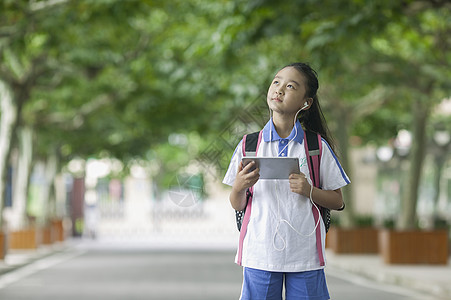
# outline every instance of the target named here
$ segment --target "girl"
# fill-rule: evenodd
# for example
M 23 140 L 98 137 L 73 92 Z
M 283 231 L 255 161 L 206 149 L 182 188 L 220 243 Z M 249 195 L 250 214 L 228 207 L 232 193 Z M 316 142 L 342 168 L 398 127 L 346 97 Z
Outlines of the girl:
M 316 73 L 309 65 L 302 63 L 295 63 L 282 68 L 274 77 L 267 94 L 267 101 L 272 117 L 263 129 L 261 142 L 256 156 L 299 157 L 301 174 L 291 174 L 288 180 L 259 180 L 259 170 L 253 162 L 243 167 L 241 160 L 243 156 L 242 141 L 238 145 L 232 158 L 223 183 L 232 186 L 230 201 L 233 208 L 241 212 L 247 205 L 246 190 L 253 186 L 253 197 L 250 217 L 246 231 L 241 233 L 236 262 L 244 267 L 241 299 L 255 300 L 264 299 L 282 299 L 282 286 L 285 281 L 286 300 L 305 299 L 317 300 L 330 299 L 325 279 L 324 266 L 325 227 L 322 221 L 315 222 L 312 211 L 318 205 L 332 209 L 341 209 L 344 205 L 340 188 L 351 183 L 334 154 L 332 141 L 317 98 L 318 82 Z M 309 181 L 310 176 L 303 143 L 304 133 L 303 129 L 319 133 L 322 137 L 322 155 L 320 169 L 321 189 L 315 188 Z M 314 233 L 320 230 L 320 235 Z

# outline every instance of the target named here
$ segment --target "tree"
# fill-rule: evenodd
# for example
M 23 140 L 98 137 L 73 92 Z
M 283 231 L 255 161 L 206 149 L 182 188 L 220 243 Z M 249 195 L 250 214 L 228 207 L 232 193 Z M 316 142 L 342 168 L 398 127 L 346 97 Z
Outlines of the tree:
M 427 142 L 426 129 L 428 124 L 431 111 L 445 96 L 445 92 L 449 85 L 445 78 L 449 77 L 451 40 L 444 38 L 451 29 L 450 24 L 449 5 L 445 2 L 433 2 L 419 1 L 412 3 L 404 9 L 405 14 L 399 20 L 388 25 L 383 35 L 374 39 L 375 47 L 391 65 L 388 69 L 388 73 L 395 73 L 399 78 L 396 82 L 398 86 L 405 90 L 407 95 L 412 99 L 411 105 L 412 121 L 411 119 L 412 144 L 410 156 L 410 164 L 402 197 L 402 208 L 400 217 L 397 224 L 399 229 L 411 229 L 416 227 L 416 207 L 423 163 L 425 155 Z
M 213 131 L 219 125 L 209 126 L 212 114 L 218 113 L 220 104 L 226 97 L 214 99 L 219 94 L 216 85 L 224 85 L 222 76 L 214 76 L 222 60 L 217 61 L 213 58 L 221 54 L 220 44 L 213 42 L 205 43 L 217 29 L 208 26 L 211 19 L 218 19 L 223 9 L 222 4 L 212 2 L 204 8 L 195 1 L 175 1 L 164 3 L 155 3 L 151 1 L 120 1 L 96 2 L 80 1 L 3 2 L 2 13 L 5 17 L 0 24 L 1 49 L 4 55 L 0 67 L 1 77 L 6 84 L 3 95 L 2 120 L 4 134 L 2 157 L 2 171 L 6 170 L 10 151 L 16 144 L 13 139 L 20 127 L 31 127 L 37 137 L 34 141 L 34 161 L 38 159 L 45 160 L 55 156 L 64 163 L 75 157 L 94 157 L 113 156 L 125 161 L 146 156 L 152 146 L 167 142 L 167 137 L 174 131 L 189 132 L 193 130 L 200 132 Z M 208 112 L 195 118 L 189 113 L 204 110 Z
M 428 121 L 429 111 L 444 95 L 446 85 L 445 78 L 449 78 L 449 37 L 449 3 L 445 1 L 325 1 L 299 1 L 295 3 L 275 3 L 268 1 L 253 1 L 238 6 L 237 15 L 243 15 L 248 18 L 243 31 L 229 48 L 241 54 L 247 49 L 252 49 L 256 58 L 263 60 L 265 56 L 275 57 L 284 51 L 291 54 L 282 58 L 295 57 L 312 62 L 322 72 L 323 92 L 327 99 L 324 103 L 335 127 L 341 151 L 341 158 L 346 170 L 350 171 L 348 155 L 349 133 L 362 134 L 362 119 L 387 120 L 387 106 L 399 112 L 406 111 L 406 105 L 411 106 L 412 119 L 405 113 L 400 113 L 402 122 L 366 123 L 366 133 L 373 131 L 383 135 L 377 138 L 394 136 L 398 130 L 409 123 L 413 125 L 414 143 L 411 150 L 409 178 L 405 189 L 400 227 L 405 228 L 413 226 L 421 169 L 424 153 L 425 128 Z M 350 189 L 345 191 L 348 207 L 344 215 L 345 225 L 352 226 L 352 203 Z M 249 44 L 256 43 L 260 45 L 265 43 L 279 46 L 268 49 L 260 56 L 254 52 L 258 48 Z M 231 59 L 242 62 L 239 58 L 231 55 Z M 362 136 L 362 140 L 368 140 L 368 136 Z M 295 48 L 300 39 L 301 45 Z
M 179 0 L 162 2 L 152 1 L 84 1 L 4 1 L 1 8 L 0 47 L 3 55 L 0 66 L 2 113 L 0 144 L 0 175 L 5 174 L 10 148 L 17 144 L 12 139 L 20 128 L 32 128 L 35 135 L 34 158 L 43 160 L 56 155 L 61 165 L 75 157 L 116 157 L 126 162 L 141 158 L 151 158 L 162 149 L 167 149 L 168 136 L 174 133 L 197 137 L 195 143 L 205 145 L 189 153 L 201 152 L 217 139 L 218 132 L 231 123 L 252 103 L 262 103 L 273 71 L 291 61 L 309 61 L 319 72 L 324 107 L 340 144 L 342 160 L 347 171 L 349 135 L 360 134 L 363 141 L 394 135 L 401 125 L 390 118 L 392 111 L 406 111 L 403 104 L 395 100 L 401 96 L 426 108 L 417 112 L 424 113 L 431 104 L 428 100 L 418 100 L 416 88 L 423 94 L 438 100 L 443 94 L 449 59 L 448 18 L 445 10 L 449 7 L 446 1 L 298 1 L 283 3 L 264 1 L 215 1 Z M 168 159 L 160 155 L 162 167 L 167 169 Z M 414 82 L 411 75 L 419 71 L 422 77 Z M 256 122 L 250 113 L 242 122 Z M 409 116 L 403 113 L 402 125 L 409 123 Z M 257 109 L 264 115 L 264 104 Z M 179 159 L 184 165 L 190 159 Z M 229 156 L 234 150 L 225 149 Z M 373 122 L 360 122 L 364 118 Z M 352 212 L 352 204 L 347 211 Z

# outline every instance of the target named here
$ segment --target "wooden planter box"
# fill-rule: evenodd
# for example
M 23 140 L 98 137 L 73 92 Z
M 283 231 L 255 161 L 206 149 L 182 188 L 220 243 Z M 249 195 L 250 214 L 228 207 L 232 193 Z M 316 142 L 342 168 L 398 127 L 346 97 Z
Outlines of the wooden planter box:
M 379 234 L 380 251 L 386 264 L 441 264 L 445 265 L 448 263 L 449 251 L 448 230 L 421 231 L 421 230 L 408 231 L 382 230 Z
M 5 258 L 7 249 L 6 246 L 6 240 L 5 235 L 4 233 L 0 231 L 0 260 L 3 260 Z
M 371 227 L 367 227 L 347 229 L 336 227 L 331 227 L 329 231 L 326 236 L 326 247 L 330 248 L 337 254 L 371 254 L 378 253 L 379 249 L 378 242 L 378 229 Z
M 38 246 L 38 240 L 36 231 L 34 228 L 30 228 L 25 230 L 13 231 L 9 233 L 8 248 L 11 249 L 36 249 Z
M 56 238 L 54 230 L 52 226 L 48 226 L 41 229 L 41 243 L 44 245 L 50 245 L 54 243 Z
M 62 219 L 54 219 L 56 220 L 52 220 L 51 225 L 53 230 L 54 236 L 54 241 L 61 242 L 63 242 L 65 239 L 65 234 L 64 230 L 63 221 Z

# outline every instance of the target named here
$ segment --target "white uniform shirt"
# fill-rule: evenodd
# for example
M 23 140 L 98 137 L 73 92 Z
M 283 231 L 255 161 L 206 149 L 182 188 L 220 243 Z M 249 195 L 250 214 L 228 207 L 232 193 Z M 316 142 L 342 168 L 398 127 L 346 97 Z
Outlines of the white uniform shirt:
M 238 258 L 239 252 L 237 253 L 236 262 L 246 267 L 278 272 L 298 272 L 324 268 L 320 264 L 316 243 L 315 224 L 312 211 L 312 204 L 309 199 L 296 193 L 291 192 L 288 180 L 266 180 L 260 179 L 254 186 L 251 213 L 243 243 L 241 260 Z M 310 176 L 303 143 L 304 135 L 301 125 L 298 121 L 287 139 L 280 138 L 270 120 L 263 129 L 263 136 L 256 156 L 264 157 L 273 156 L 299 157 L 301 172 L 307 175 L 310 183 Z M 349 179 L 325 140 L 322 139 L 322 154 L 320 168 L 320 181 L 323 190 L 336 190 L 350 183 Z M 235 151 L 224 179 L 223 183 L 232 186 L 236 177 L 238 166 L 243 156 L 241 140 Z M 318 224 L 321 229 L 321 242 L 323 254 L 325 245 L 325 228 L 321 218 Z

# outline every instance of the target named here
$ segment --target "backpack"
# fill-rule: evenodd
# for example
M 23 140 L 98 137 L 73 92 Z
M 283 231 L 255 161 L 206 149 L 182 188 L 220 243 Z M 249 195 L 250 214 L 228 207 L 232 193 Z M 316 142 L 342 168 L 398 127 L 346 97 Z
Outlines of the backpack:
M 321 137 L 319 134 L 309 131 L 304 131 L 304 143 L 306 156 L 311 179 L 314 186 L 321 189 L 320 182 L 320 174 L 321 146 Z M 249 134 L 243 137 L 243 157 L 247 154 L 256 155 L 261 139 L 262 131 Z M 252 200 L 253 192 L 253 187 L 246 189 L 246 199 L 247 203 L 245 209 L 241 211 L 235 211 L 237 227 L 239 232 L 241 229 L 246 210 L 246 209 Z M 331 218 L 330 215 L 330 209 L 318 205 L 323 222 L 327 233 L 330 227 Z M 314 217 L 317 210 L 313 207 Z M 316 216 L 315 221 L 316 223 L 317 218 Z

